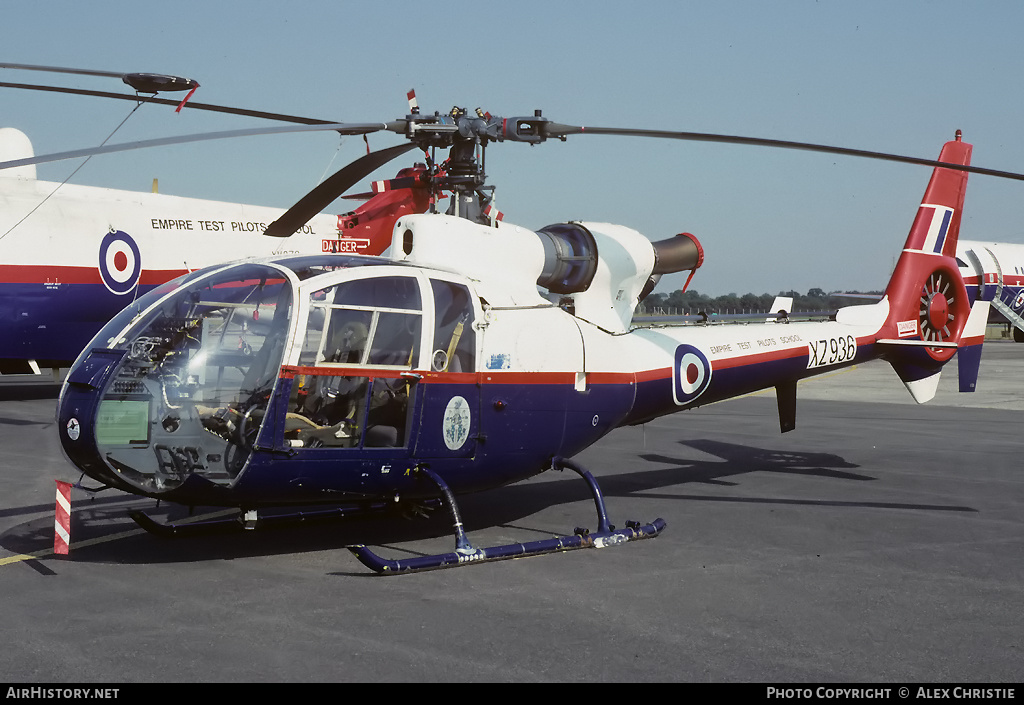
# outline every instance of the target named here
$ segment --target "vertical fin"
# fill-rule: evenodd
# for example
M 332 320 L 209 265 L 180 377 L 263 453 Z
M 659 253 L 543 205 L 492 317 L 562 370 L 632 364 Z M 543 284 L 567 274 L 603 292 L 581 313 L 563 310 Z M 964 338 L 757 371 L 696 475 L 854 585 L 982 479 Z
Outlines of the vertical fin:
M 890 363 L 918 403 L 932 399 L 937 388 L 939 370 L 955 355 L 971 314 L 971 306 L 955 255 L 967 185 L 967 173 L 956 169 L 935 167 L 885 294 L 890 304 L 890 313 L 878 336 L 878 342 L 886 347 L 883 355 Z M 965 166 L 970 164 L 972 146 L 961 141 L 958 130 L 956 140 L 945 143 L 939 157 L 940 162 Z
M 990 302 L 977 300 L 972 307 L 971 313 L 964 331 L 958 344 L 958 360 L 959 392 L 975 392 L 979 371 L 983 344 L 990 306 Z

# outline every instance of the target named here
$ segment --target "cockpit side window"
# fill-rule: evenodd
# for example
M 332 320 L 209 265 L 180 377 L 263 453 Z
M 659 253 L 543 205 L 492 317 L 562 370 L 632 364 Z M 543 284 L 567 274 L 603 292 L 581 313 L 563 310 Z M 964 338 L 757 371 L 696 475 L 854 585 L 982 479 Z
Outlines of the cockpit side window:
M 363 307 L 376 307 L 419 311 L 422 307 L 418 283 L 416 279 L 409 277 L 387 276 L 389 277 L 375 277 L 345 281 L 333 288 L 333 304 Z
M 344 281 L 311 294 L 309 315 L 299 361 L 299 366 L 322 368 L 367 368 L 363 370 L 339 369 L 317 369 L 314 374 L 299 374 L 293 383 L 284 436 L 294 449 L 405 447 L 408 443 L 415 387 L 401 372 L 418 365 L 423 314 L 419 280 L 411 276 L 379 276 Z
M 367 365 L 404 368 L 412 368 L 417 362 L 422 325 L 422 304 L 417 280 L 413 277 L 387 276 L 346 281 L 312 293 L 309 317 L 298 364 L 306 366 L 333 365 Z
M 447 281 L 431 279 L 431 285 L 435 308 L 435 325 L 431 363 L 432 368 L 436 371 L 461 372 L 472 372 L 475 368 L 476 341 L 474 327 L 474 311 L 469 290 L 463 285 Z
M 373 316 L 372 311 L 334 308 L 324 308 L 324 316 L 329 322 L 320 362 L 360 365 L 365 363 L 368 338 Z

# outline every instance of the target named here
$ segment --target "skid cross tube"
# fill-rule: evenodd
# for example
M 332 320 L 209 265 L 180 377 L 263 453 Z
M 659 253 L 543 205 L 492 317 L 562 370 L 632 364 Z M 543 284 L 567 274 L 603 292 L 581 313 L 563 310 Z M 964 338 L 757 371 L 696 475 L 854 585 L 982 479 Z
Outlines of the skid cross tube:
M 594 477 L 578 464 L 560 457 L 554 457 L 551 464 L 553 469 L 569 468 L 581 476 L 591 489 L 598 516 L 599 529 L 594 534 L 584 529 L 576 529 L 575 535 L 555 537 L 524 543 L 511 544 L 481 549 L 473 548 L 466 535 L 453 493 L 442 478 L 425 466 L 420 466 L 416 469 L 437 485 L 453 519 L 456 547 L 455 552 L 398 560 L 388 560 L 377 555 L 364 545 L 349 546 L 349 550 L 366 566 L 375 572 L 385 574 L 409 572 L 455 567 L 475 563 L 509 559 L 586 548 L 600 548 L 658 536 L 666 525 L 662 518 L 644 526 L 632 521 L 626 523 L 626 528 L 617 530 L 609 523 L 601 491 Z

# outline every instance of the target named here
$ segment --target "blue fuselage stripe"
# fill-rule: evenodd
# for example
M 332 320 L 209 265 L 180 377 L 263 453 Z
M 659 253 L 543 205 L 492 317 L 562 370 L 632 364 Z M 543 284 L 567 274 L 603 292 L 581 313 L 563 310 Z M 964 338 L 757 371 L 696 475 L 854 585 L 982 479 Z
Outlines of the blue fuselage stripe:
M 135 298 L 133 294 L 115 295 L 100 284 L 46 284 L 40 283 L 22 284 L 0 283 L 0 325 L 6 333 L 0 337 L 0 358 L 74 360 L 105 323 Z M 142 295 L 154 287 L 139 287 L 138 295 Z

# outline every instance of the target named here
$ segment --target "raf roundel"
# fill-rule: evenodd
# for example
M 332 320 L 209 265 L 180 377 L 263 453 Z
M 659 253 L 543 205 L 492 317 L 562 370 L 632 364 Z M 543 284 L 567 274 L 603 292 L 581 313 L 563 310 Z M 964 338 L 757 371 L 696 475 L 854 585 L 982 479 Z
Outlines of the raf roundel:
M 103 282 L 107 289 L 116 295 L 122 295 L 132 292 L 138 284 L 142 268 L 140 250 L 130 235 L 122 231 L 114 231 L 107 234 L 102 240 L 99 250 L 99 271 Z
M 712 368 L 706 356 L 698 349 L 690 345 L 683 344 L 677 347 L 674 356 L 673 379 L 673 389 L 675 404 L 682 405 L 691 403 L 704 393 L 710 383 L 712 372 Z

